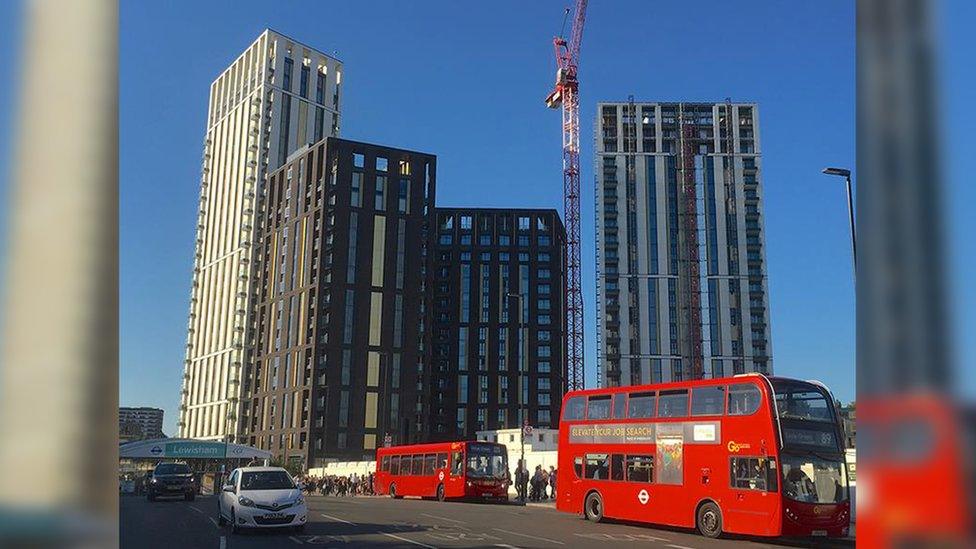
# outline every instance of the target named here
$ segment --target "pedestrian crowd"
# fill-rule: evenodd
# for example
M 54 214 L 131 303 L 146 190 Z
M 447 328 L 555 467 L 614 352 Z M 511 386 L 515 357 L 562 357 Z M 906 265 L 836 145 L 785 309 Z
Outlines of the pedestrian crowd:
M 296 482 L 306 494 L 311 495 L 315 494 L 336 496 L 340 497 L 362 495 L 374 495 L 374 473 L 364 475 L 353 473 L 347 476 L 327 475 L 321 477 L 307 475 L 297 478 Z
M 530 475 L 524 463 L 520 460 L 514 475 L 517 494 L 518 499 L 522 501 L 526 500 L 536 502 L 543 501 L 556 498 L 556 489 L 557 469 L 550 465 L 548 472 L 541 464 L 536 466 L 534 472 Z

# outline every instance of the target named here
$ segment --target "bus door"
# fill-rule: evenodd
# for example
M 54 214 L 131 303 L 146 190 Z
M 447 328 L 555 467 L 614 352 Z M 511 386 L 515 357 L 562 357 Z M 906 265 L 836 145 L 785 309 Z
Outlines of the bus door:
M 455 449 L 453 446 L 449 456 L 449 468 L 445 484 L 445 493 L 453 497 L 458 497 L 463 496 L 465 491 L 464 482 L 465 461 L 463 450 L 459 445 Z
M 721 508 L 726 520 L 725 529 L 731 531 L 748 531 L 760 534 L 776 534 L 774 526 L 775 512 L 778 501 L 778 469 L 775 457 L 755 455 L 729 455 L 729 476 L 732 501 Z M 733 441 L 728 444 L 733 448 L 739 448 Z

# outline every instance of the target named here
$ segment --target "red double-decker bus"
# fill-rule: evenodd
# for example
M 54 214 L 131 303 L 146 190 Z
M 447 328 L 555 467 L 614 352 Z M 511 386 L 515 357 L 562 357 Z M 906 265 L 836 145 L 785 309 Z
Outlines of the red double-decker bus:
M 830 392 L 823 384 L 751 374 L 728 378 L 569 392 L 564 398 L 560 430 L 557 508 L 600 522 L 604 517 L 698 529 L 704 536 L 717 537 L 724 532 L 764 536 L 847 536 L 850 518 L 850 503 L 841 424 Z
M 506 447 L 502 444 L 483 442 L 463 441 L 379 448 L 377 452 L 377 462 L 374 487 L 377 494 L 400 498 L 406 496 L 432 497 L 439 500 L 454 499 L 507 500 L 510 481 Z

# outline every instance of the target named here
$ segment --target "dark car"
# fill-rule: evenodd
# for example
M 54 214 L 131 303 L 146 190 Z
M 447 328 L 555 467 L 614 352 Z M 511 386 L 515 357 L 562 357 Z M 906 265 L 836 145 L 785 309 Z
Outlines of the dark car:
M 154 470 L 146 490 L 148 501 L 155 501 L 157 497 L 172 496 L 183 496 L 186 501 L 193 501 L 197 492 L 197 487 L 193 473 L 185 463 L 159 463 Z

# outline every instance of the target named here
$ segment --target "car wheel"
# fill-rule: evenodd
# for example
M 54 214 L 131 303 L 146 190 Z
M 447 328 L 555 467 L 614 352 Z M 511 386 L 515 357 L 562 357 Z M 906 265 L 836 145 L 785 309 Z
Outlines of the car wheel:
M 185 494 L 185 500 L 188 501 L 194 501 L 195 499 L 195 495 L 193 492 L 189 492 Z
M 436 497 L 438 501 L 443 502 L 445 499 L 445 489 L 443 484 L 439 484 L 436 491 Z
M 584 506 L 584 513 L 587 519 L 593 522 L 602 522 L 604 515 L 604 507 L 602 497 L 596 492 L 592 492 L 586 498 Z
M 703 536 L 711 538 L 717 538 L 721 536 L 722 532 L 722 516 L 719 508 L 714 502 L 708 502 L 700 507 L 696 519 L 696 525 L 699 531 Z
M 230 515 L 231 527 L 231 534 L 238 534 L 241 532 L 240 528 L 237 523 L 236 514 L 232 506 Z

